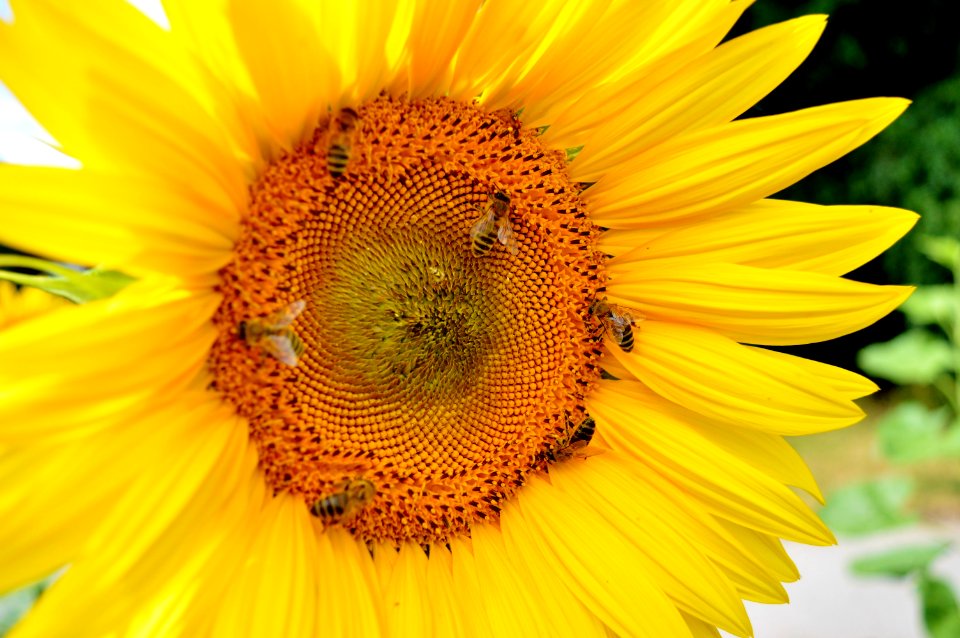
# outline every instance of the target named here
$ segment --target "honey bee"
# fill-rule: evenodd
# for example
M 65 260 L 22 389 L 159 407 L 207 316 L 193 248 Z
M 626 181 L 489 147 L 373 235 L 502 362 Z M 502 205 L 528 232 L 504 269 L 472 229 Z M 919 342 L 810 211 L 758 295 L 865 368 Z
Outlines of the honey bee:
M 546 450 L 545 455 L 546 459 L 554 463 L 561 462 L 574 456 L 581 450 L 588 446 L 596 430 L 596 425 L 594 419 L 588 415 L 584 419 L 568 437 L 558 440 L 557 444 Z M 581 455 L 586 456 L 591 455 L 580 452 Z
M 357 477 L 343 482 L 336 491 L 316 501 L 310 510 L 313 515 L 318 517 L 326 525 L 347 522 L 357 515 L 374 497 L 376 490 L 372 482 L 361 477 Z
M 590 312 L 599 318 L 604 327 L 610 334 L 619 347 L 625 352 L 630 352 L 634 344 L 634 336 L 632 327 L 637 321 L 628 311 L 609 303 L 604 299 L 593 302 Z
M 332 119 L 330 125 L 330 141 L 327 154 L 327 166 L 332 177 L 339 179 L 346 171 L 351 155 L 353 141 L 359 119 L 357 112 L 353 108 L 345 107 L 340 110 L 337 116 Z
M 261 319 L 241 321 L 238 327 L 238 336 L 251 346 L 259 347 L 282 363 L 289 366 L 296 366 L 299 358 L 304 354 L 305 347 L 299 336 L 289 327 L 296 317 L 302 313 L 306 306 L 304 300 L 298 300 Z
M 506 247 L 511 255 L 516 255 L 518 251 L 518 245 L 510 224 L 509 213 L 510 198 L 502 191 L 498 191 L 489 198 L 488 202 L 479 219 L 473 225 L 470 230 L 470 237 L 473 252 L 475 256 L 480 257 L 490 251 L 496 240 Z

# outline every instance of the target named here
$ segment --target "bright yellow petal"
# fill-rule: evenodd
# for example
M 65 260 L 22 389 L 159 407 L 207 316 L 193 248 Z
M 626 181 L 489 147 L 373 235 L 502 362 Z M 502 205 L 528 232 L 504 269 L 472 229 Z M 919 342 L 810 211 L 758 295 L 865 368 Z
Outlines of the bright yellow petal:
M 312 526 L 303 501 L 287 494 L 280 494 L 268 500 L 259 517 L 257 530 L 249 554 L 237 558 L 243 562 L 219 609 L 218 635 L 231 636 L 304 636 L 317 635 L 323 620 L 317 617 L 315 602 L 318 590 L 317 554 Z
M 674 415 L 658 409 L 659 403 L 641 384 L 624 381 L 602 383 L 588 401 L 589 412 L 596 420 L 605 440 L 615 449 L 631 455 L 686 491 L 696 495 L 715 515 L 730 519 L 742 525 L 768 533 L 810 544 L 830 544 L 834 540 L 829 531 L 790 489 L 707 439 Z
M 641 496 L 647 490 L 641 482 L 631 480 L 623 470 L 624 463 L 618 463 L 617 453 L 611 452 L 590 458 L 584 463 L 571 462 L 554 466 L 550 472 L 551 483 L 563 493 L 567 507 L 586 517 L 599 516 L 609 526 L 628 539 L 638 552 L 631 557 L 631 562 L 655 581 L 660 589 L 670 597 L 681 611 L 692 614 L 738 635 L 750 635 L 750 624 L 739 597 L 721 571 L 700 552 L 686 535 L 687 529 L 673 527 L 668 517 L 661 514 L 660 508 Z
M 650 503 L 652 508 L 677 529 L 687 529 L 689 542 L 711 559 L 724 573 L 741 597 L 761 602 L 774 603 L 786 602 L 786 593 L 778 579 L 779 572 L 767 569 L 762 555 L 749 540 L 727 531 L 711 513 L 718 503 L 712 496 L 702 497 L 683 487 L 685 480 L 676 481 L 669 466 L 661 466 L 662 474 L 657 469 L 655 463 L 641 464 L 635 459 L 615 458 L 621 465 L 621 473 L 633 480 L 637 493 L 644 495 L 639 501 Z
M 215 293 L 193 294 L 144 281 L 131 285 L 112 298 L 79 306 L 69 306 L 16 325 L 0 334 L 0 360 L 6 362 L 0 372 L 0 440 L 29 440 L 91 426 L 102 427 L 105 416 L 130 418 L 151 408 L 147 396 L 180 391 L 189 386 L 206 364 L 207 351 L 216 334 L 209 320 L 220 299 Z
M 485 2 L 478 10 L 476 16 L 457 53 L 454 73 L 448 95 L 455 99 L 471 100 L 490 86 L 508 85 L 522 74 L 522 65 L 542 43 L 546 41 L 551 28 L 563 11 L 565 3 L 555 0 L 537 3 Z M 495 43 L 506 43 L 510 46 L 499 46 Z
M 208 557 L 219 544 L 226 529 L 239 520 L 239 510 L 227 507 L 229 495 L 245 477 L 240 468 L 252 473 L 255 456 L 245 453 L 247 434 L 234 417 L 228 417 L 231 410 L 209 395 L 207 406 L 184 417 L 182 405 L 174 404 L 157 413 L 155 422 L 142 423 L 150 431 L 134 430 L 142 435 L 142 448 L 134 446 L 121 453 L 132 454 L 131 463 L 139 460 L 139 466 L 128 483 L 118 490 L 117 499 L 102 507 L 94 534 L 84 537 L 82 551 L 70 557 L 70 570 L 42 597 L 38 608 L 17 626 L 14 636 L 101 636 L 138 623 L 156 624 L 148 619 L 159 607 L 177 615 L 167 621 L 178 622 L 187 610 L 198 580 L 215 579 L 216 572 L 206 571 Z M 186 587 L 181 594 L 188 597 L 170 605 L 171 584 Z M 99 605 L 102 609 L 91 618 L 88 610 Z
M 426 595 L 426 574 L 428 559 L 421 547 L 414 543 L 409 542 L 401 544 L 395 563 L 386 578 L 380 581 L 386 620 L 386 633 L 391 636 L 415 638 L 421 636 L 429 636 L 433 634 L 432 617 L 429 600 Z M 387 552 L 395 551 L 391 547 Z
M 229 15 L 239 52 L 245 63 L 265 114 L 265 119 L 279 146 L 290 149 L 315 127 L 319 116 L 327 114 L 329 106 L 339 102 L 340 76 L 331 56 L 324 48 L 320 30 L 313 24 L 311 15 L 292 2 L 269 4 L 247 2 L 229 2 Z
M 819 384 L 836 396 L 849 400 L 858 399 L 876 392 L 879 388 L 873 381 L 856 373 L 831 365 L 776 351 L 762 348 L 748 347 L 756 356 L 768 359 L 771 371 L 782 370 L 785 374 L 788 369 L 794 380 L 799 384 Z M 784 364 L 784 368 L 777 367 Z
M 519 494 L 520 507 L 531 532 L 541 540 L 548 568 L 558 581 L 578 584 L 574 592 L 582 603 L 619 635 L 660 637 L 671 636 L 681 637 L 689 634 L 676 607 L 641 566 L 645 564 L 639 554 L 639 550 L 615 529 L 594 514 L 586 516 L 581 508 L 571 507 L 570 496 L 536 477 L 532 477 Z
M 758 30 L 727 42 L 697 58 L 689 60 L 686 66 L 676 69 L 669 65 L 659 66 L 628 84 L 618 85 L 616 93 L 605 87 L 581 100 L 582 107 L 567 114 L 568 120 L 552 124 L 548 137 L 555 125 L 561 130 L 575 126 L 586 130 L 578 139 L 567 136 L 555 138 L 564 146 L 586 145 L 570 168 L 573 178 L 582 181 L 593 181 L 626 160 L 675 136 L 728 122 L 739 116 L 782 82 L 809 54 L 825 26 L 825 16 L 808 16 Z M 616 114 L 597 121 L 595 130 L 586 129 L 586 124 L 596 120 L 596 111 Z M 586 107 L 596 102 L 593 114 Z
M 323 633 L 333 636 L 369 636 L 373 638 L 383 635 L 383 626 L 381 598 L 373 563 L 366 547 L 343 529 L 328 529 L 316 533 L 318 560 L 312 568 L 318 572 L 318 612 Z
M 594 636 L 605 637 L 605 625 L 579 601 L 575 590 L 576 586 L 559 587 L 557 582 L 544 577 L 544 558 L 539 539 L 530 532 L 518 509 L 508 504 L 501 514 L 500 527 L 505 554 L 502 559 L 515 571 L 520 570 L 529 576 L 526 586 L 531 587 L 537 600 L 537 606 L 541 611 L 541 628 L 548 637 L 567 634 L 586 637 Z
M 634 331 L 636 344 L 632 352 L 626 354 L 613 345 L 611 352 L 634 376 L 664 398 L 704 415 L 730 424 L 756 428 L 779 434 L 795 435 L 826 431 L 853 424 L 864 416 L 848 395 L 829 386 L 818 375 L 807 373 L 786 359 L 776 360 L 710 331 L 696 327 L 645 320 Z
M 264 157 L 269 157 L 276 150 L 264 145 L 264 139 L 269 137 L 263 111 L 255 97 L 255 90 L 249 73 L 238 51 L 227 13 L 228 0 L 193 2 L 189 0 L 161 0 L 171 28 L 170 35 L 201 61 L 205 72 L 203 76 L 216 98 L 212 106 L 216 119 L 224 125 L 237 147 L 238 156 L 247 158 L 251 164 L 250 169 L 259 168 Z
M 439 549 L 435 549 L 431 554 L 426 570 L 427 586 L 427 595 L 430 601 L 435 635 L 439 638 L 463 636 L 469 635 L 464 625 L 465 621 L 464 615 L 461 610 L 461 598 L 463 594 L 454 587 L 453 576 L 452 557 L 449 551 Z
M 913 287 L 872 285 L 820 274 L 766 269 L 730 264 L 668 260 L 649 260 L 630 257 L 642 255 L 642 249 L 611 262 L 608 271 L 611 277 L 607 290 L 610 301 L 638 310 L 645 318 L 657 321 L 673 321 L 701 326 L 740 342 L 764 345 L 795 345 L 830 340 L 864 328 L 894 310 L 911 294 Z
M 492 627 L 482 602 L 480 591 L 481 584 L 478 578 L 476 562 L 469 539 L 459 538 L 450 538 L 449 544 L 451 551 L 452 573 L 453 588 L 458 598 L 459 611 L 467 636 L 473 636 L 479 638 L 492 635 Z
M 430 0 L 415 3 L 415 13 L 406 47 L 408 58 L 402 62 L 402 68 L 393 92 L 397 94 L 405 93 L 415 99 L 443 93 L 441 87 L 449 86 L 453 69 L 453 59 L 481 4 L 481 0 L 467 0 L 456 2 L 444 0 Z
M 552 25 L 549 33 L 539 44 L 537 49 L 520 68 L 518 80 L 500 82 L 484 95 L 484 101 L 490 108 L 523 105 L 523 122 L 533 127 L 551 123 L 551 114 L 568 103 L 593 90 L 614 75 L 624 74 L 655 59 L 689 39 L 698 39 L 705 31 L 712 32 L 718 25 L 714 19 L 728 7 L 729 3 L 715 1 L 703 2 L 654 0 L 649 2 L 618 4 L 605 1 L 590 3 L 567 3 Z
M 134 274 L 154 271 L 187 277 L 211 277 L 230 260 L 233 242 L 239 231 L 238 218 L 226 202 L 190 197 L 172 190 L 152 178 L 111 175 L 88 170 L 78 171 L 57 168 L 2 165 L 0 169 L 0 237 L 8 245 L 71 263 L 118 268 Z
M 14 284 L 6 281 L 0 281 L 0 329 L 6 329 L 17 323 L 45 313 L 68 304 L 67 300 L 36 288 L 25 287 L 18 290 Z
M 669 140 L 622 163 L 583 194 L 598 225 L 613 228 L 631 228 L 675 223 L 679 220 L 709 216 L 753 202 L 792 184 L 813 171 L 854 149 L 891 123 L 907 106 L 905 99 L 875 98 L 816 107 L 785 114 L 737 121 Z
M 301 3 L 302 7 L 312 13 L 314 24 L 318 25 L 325 49 L 330 52 L 341 77 L 341 83 L 345 89 L 341 94 L 341 103 L 335 104 L 334 108 L 349 104 L 356 104 L 375 97 L 386 86 L 390 84 L 400 60 L 392 60 L 391 44 L 395 41 L 404 42 L 410 30 L 409 23 L 413 16 L 409 3 L 402 3 L 395 0 L 382 0 L 378 2 L 341 2 Z
M 604 234 L 600 242 L 605 252 L 629 259 L 689 260 L 693 255 L 701 263 L 735 263 L 752 266 L 839 275 L 843 275 L 878 255 L 910 230 L 919 218 L 915 213 L 899 209 L 875 206 L 822 206 L 797 202 L 766 199 L 712 219 L 703 220 L 673 228 L 665 227 L 631 230 L 612 230 Z
M 500 531 L 488 525 L 481 525 L 473 530 L 471 536 L 479 582 L 483 584 L 479 592 L 488 616 L 493 636 L 518 636 L 558 635 L 547 630 L 546 624 L 541 617 L 542 613 L 532 580 L 540 576 L 536 573 L 528 573 L 508 561 Z
M 64 150 L 90 168 L 152 175 L 191 198 L 226 201 L 239 211 L 247 197 L 244 166 L 228 151 L 233 148 L 229 135 L 210 114 L 214 104 L 199 70 L 184 50 L 175 46 L 169 34 L 125 2 L 118 0 L 99 0 L 81 5 L 40 1 L 13 5 L 16 21 L 11 25 L 0 25 L 0 76 L 42 125 L 63 145 Z M 43 55 L 36 55 L 35 42 L 44 41 L 47 47 Z

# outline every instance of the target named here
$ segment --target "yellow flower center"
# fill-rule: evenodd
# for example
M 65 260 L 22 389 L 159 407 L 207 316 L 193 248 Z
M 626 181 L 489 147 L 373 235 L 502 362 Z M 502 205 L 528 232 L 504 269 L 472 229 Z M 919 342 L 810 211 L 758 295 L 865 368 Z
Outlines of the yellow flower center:
M 476 105 L 441 99 L 403 101 L 381 98 L 322 121 L 308 142 L 269 165 L 251 188 L 251 202 L 233 262 L 221 271 L 224 301 L 215 318 L 221 334 L 210 356 L 215 386 L 246 417 L 270 488 L 301 495 L 306 506 L 326 525 L 343 525 L 361 539 L 437 543 L 468 532 L 473 524 L 497 519 L 501 503 L 522 486 L 530 472 L 544 471 L 585 420 L 584 397 L 599 376 L 600 327 L 589 311 L 602 286 L 602 256 L 594 247 L 600 231 L 585 216 L 576 186 L 568 181 L 563 152 L 548 150 L 507 111 L 488 113 Z

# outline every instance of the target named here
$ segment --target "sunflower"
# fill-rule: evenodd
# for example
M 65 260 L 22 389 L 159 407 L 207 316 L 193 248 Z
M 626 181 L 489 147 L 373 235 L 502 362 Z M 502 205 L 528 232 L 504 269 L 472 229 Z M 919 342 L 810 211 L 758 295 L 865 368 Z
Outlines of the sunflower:
M 767 197 L 870 139 L 905 109 L 903 99 L 868 99 L 755 118 L 736 119 L 801 64 L 824 28 L 824 16 L 803 17 L 721 42 L 749 1 L 543 2 L 166 2 L 163 27 L 120 0 L 71 3 L 39 0 L 13 4 L 13 22 L 0 28 L 0 78 L 82 168 L 0 166 L 0 241 L 51 260 L 120 270 L 138 279 L 109 298 L 54 310 L 0 332 L 0 470 L 3 474 L 0 590 L 13 589 L 69 566 L 13 635 L 488 636 L 704 636 L 752 634 L 742 601 L 787 602 L 781 583 L 798 577 L 780 539 L 828 545 L 834 538 L 791 487 L 821 496 L 804 464 L 783 438 L 851 425 L 863 416 L 853 401 L 876 388 L 856 374 L 761 347 L 824 341 L 862 328 L 895 308 L 910 291 L 841 279 L 902 236 L 916 220 L 911 212 L 873 206 L 819 206 Z

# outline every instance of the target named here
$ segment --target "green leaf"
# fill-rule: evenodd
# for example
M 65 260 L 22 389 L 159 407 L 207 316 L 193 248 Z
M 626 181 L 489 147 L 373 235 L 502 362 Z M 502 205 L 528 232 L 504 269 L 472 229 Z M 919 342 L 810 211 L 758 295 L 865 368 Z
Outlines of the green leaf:
M 858 353 L 858 366 L 869 374 L 882 377 L 901 385 L 918 384 L 926 385 L 933 383 L 940 375 L 953 370 L 953 353 L 950 344 L 944 340 L 922 329 L 912 329 L 887 342 L 867 346 Z
M 920 238 L 919 243 L 919 247 L 922 253 L 932 261 L 954 272 L 960 265 L 960 241 L 950 236 L 925 236 Z
M 900 547 L 881 553 L 858 558 L 851 565 L 852 571 L 858 576 L 887 576 L 901 578 L 908 576 L 912 573 L 925 571 L 935 559 L 944 553 L 950 547 L 950 543 L 939 543 L 929 545 Z
M 960 454 L 960 427 L 955 426 L 948 429 L 949 410 L 945 407 L 929 409 L 918 402 L 911 401 L 900 404 L 885 414 L 878 425 L 878 442 L 882 453 L 885 458 L 898 463 L 907 463 L 927 459 L 947 457 Z
M 958 605 L 956 596 L 949 584 L 924 572 L 921 576 L 918 586 L 922 605 L 924 623 L 930 638 L 957 638 L 960 634 L 960 609 Z
M 30 585 L 0 597 L 0 637 L 4 636 L 31 607 L 46 588 L 46 581 Z
M 916 517 L 905 512 L 905 506 L 914 489 L 914 482 L 908 478 L 888 477 L 873 481 L 850 485 L 835 491 L 827 498 L 827 504 L 820 512 L 820 516 L 829 527 L 837 532 L 857 535 L 892 528 L 916 521 Z
M 63 276 L 52 276 L 28 275 L 4 270 L 0 270 L 0 278 L 22 285 L 38 288 L 46 292 L 63 297 L 75 303 L 84 303 L 112 296 L 132 282 L 133 278 L 119 271 L 93 269 L 84 271 L 68 273 Z
M 927 325 L 934 324 L 942 326 L 951 325 L 960 308 L 960 296 L 954 286 L 949 284 L 918 287 L 914 292 L 899 308 L 907 317 L 910 323 L 914 325 Z

